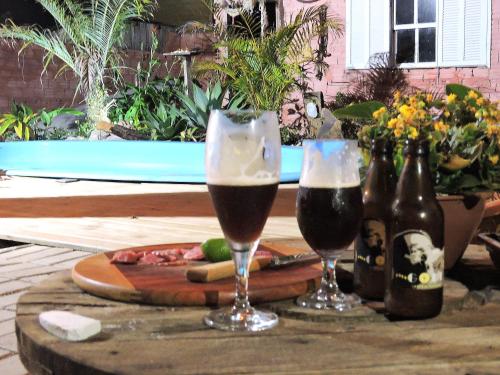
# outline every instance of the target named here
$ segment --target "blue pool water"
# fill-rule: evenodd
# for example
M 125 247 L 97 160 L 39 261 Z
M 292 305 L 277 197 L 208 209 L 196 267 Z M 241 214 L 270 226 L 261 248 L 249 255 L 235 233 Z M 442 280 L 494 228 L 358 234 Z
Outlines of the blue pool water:
M 204 162 L 205 143 L 146 141 L 33 141 L 31 142 L 8 142 L 0 143 L 0 169 L 6 170 L 8 175 L 19 176 L 105 180 L 155 182 L 205 183 Z M 282 165 L 281 182 L 298 182 L 299 178 L 302 159 L 302 147 L 282 146 Z

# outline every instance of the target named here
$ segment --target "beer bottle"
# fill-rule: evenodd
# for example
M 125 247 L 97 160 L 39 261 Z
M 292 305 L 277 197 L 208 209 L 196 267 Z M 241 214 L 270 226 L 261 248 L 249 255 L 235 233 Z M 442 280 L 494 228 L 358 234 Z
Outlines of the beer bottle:
M 431 173 L 428 162 L 429 150 L 429 143 L 425 141 L 408 140 L 405 146 L 405 161 L 401 175 L 397 185 L 395 200 L 392 207 L 392 218 L 390 228 L 390 239 L 386 257 L 386 279 L 385 306 L 389 317 L 400 318 L 428 318 L 438 315 L 441 310 L 443 299 L 444 259 L 444 225 L 443 212 L 436 198 Z
M 367 172 L 363 192 L 364 211 L 361 229 L 355 241 L 354 290 L 361 298 L 383 300 L 385 288 L 384 270 L 387 239 L 387 227 L 390 223 L 392 202 L 393 202 L 397 179 L 392 155 L 393 151 L 392 144 L 384 139 L 373 139 L 371 145 L 371 160 Z

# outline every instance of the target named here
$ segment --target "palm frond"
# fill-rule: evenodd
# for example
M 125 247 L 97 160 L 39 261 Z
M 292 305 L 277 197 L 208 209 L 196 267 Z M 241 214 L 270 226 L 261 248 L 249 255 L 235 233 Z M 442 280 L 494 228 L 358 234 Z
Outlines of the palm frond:
M 44 59 L 44 66 L 46 67 L 51 60 L 51 56 L 56 56 L 78 75 L 78 71 L 72 54 L 71 54 L 63 40 L 54 32 L 47 30 L 44 32 L 34 27 L 20 26 L 15 25 L 12 21 L 8 21 L 6 24 L 0 27 L 0 38 L 9 40 L 12 42 L 19 40 L 25 42 L 20 52 L 29 45 L 36 45 L 44 49 L 46 52 Z

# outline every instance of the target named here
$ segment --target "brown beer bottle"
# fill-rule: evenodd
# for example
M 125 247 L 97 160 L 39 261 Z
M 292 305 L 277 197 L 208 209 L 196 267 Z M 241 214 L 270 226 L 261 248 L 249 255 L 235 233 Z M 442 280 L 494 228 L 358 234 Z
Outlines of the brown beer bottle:
M 390 240 L 386 255 L 386 279 L 385 306 L 389 317 L 414 319 L 434 317 L 440 313 L 443 300 L 444 258 L 444 225 L 443 212 L 436 198 L 431 173 L 428 162 L 429 150 L 429 143 L 425 141 L 408 140 L 405 146 L 405 161 L 401 175 L 397 185 L 395 200 L 392 207 L 392 218 L 390 228 Z
M 367 172 L 363 192 L 364 211 L 361 229 L 355 242 L 354 279 L 354 290 L 361 298 L 380 300 L 384 298 L 385 285 L 384 271 L 388 226 L 391 219 L 391 207 L 394 197 L 397 179 L 392 155 L 393 151 L 391 143 L 383 139 L 374 139 L 371 144 L 371 160 Z

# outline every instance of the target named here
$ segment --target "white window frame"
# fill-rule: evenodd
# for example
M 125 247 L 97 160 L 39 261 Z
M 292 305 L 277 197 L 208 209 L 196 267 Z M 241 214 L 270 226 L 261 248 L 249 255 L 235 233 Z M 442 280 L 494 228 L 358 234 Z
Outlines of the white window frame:
M 439 31 L 439 26 L 438 22 L 439 16 L 439 0 L 435 0 L 435 22 L 418 23 L 418 5 L 420 0 L 414 0 L 414 19 L 412 24 L 408 24 L 396 25 L 396 11 L 398 0 L 394 0 L 392 20 L 392 29 L 393 33 L 392 42 L 394 46 L 393 50 L 394 54 L 393 58 L 396 59 L 397 52 L 396 49 L 396 31 L 401 30 L 414 30 L 415 36 L 415 44 L 414 59 L 418 60 L 411 63 L 402 63 L 397 65 L 401 68 L 434 68 L 438 66 L 438 60 L 439 58 L 438 53 L 440 49 L 438 43 L 439 39 L 438 35 Z M 418 30 L 425 28 L 435 28 L 435 62 L 418 62 L 419 54 L 419 34 Z
M 346 12 L 345 27 L 346 31 L 345 58 L 346 69 L 350 70 L 369 69 L 368 61 L 371 48 L 371 40 L 374 38 L 384 38 L 388 44 L 386 52 L 389 52 L 394 60 L 396 59 L 396 30 L 413 28 L 418 29 L 428 27 L 435 27 L 436 31 L 436 62 L 418 62 L 397 64 L 404 69 L 437 68 L 451 68 L 472 67 L 491 68 L 492 18 L 493 9 L 491 0 L 478 0 L 486 7 L 487 15 L 482 14 L 482 26 L 481 32 L 486 34 L 486 40 L 481 39 L 482 56 L 473 62 L 471 59 L 466 60 L 465 56 L 457 56 L 457 61 L 443 61 L 443 54 L 445 50 L 444 42 L 443 13 L 444 0 L 436 0 L 436 21 L 432 23 L 410 24 L 395 26 L 396 4 L 394 0 L 385 0 L 389 4 L 387 27 L 387 35 L 372 35 L 370 31 L 370 27 L 364 29 L 362 33 L 358 33 L 358 38 L 362 38 L 364 42 L 353 45 L 352 17 L 355 12 L 368 23 L 372 22 L 371 17 L 372 0 L 366 0 L 368 5 L 361 8 L 352 9 L 352 0 L 346 0 Z M 351 47 L 361 48 L 360 56 L 353 60 Z M 414 22 L 418 17 L 418 2 L 414 1 Z M 460 44 L 463 51 L 465 42 L 463 33 L 458 35 L 462 40 Z M 364 54 L 367 60 L 363 62 L 358 58 Z M 465 27 L 465 14 L 461 12 L 461 16 Z M 416 53 L 418 53 L 418 45 L 416 40 Z M 459 2 L 468 1 L 466 0 L 453 0 Z

